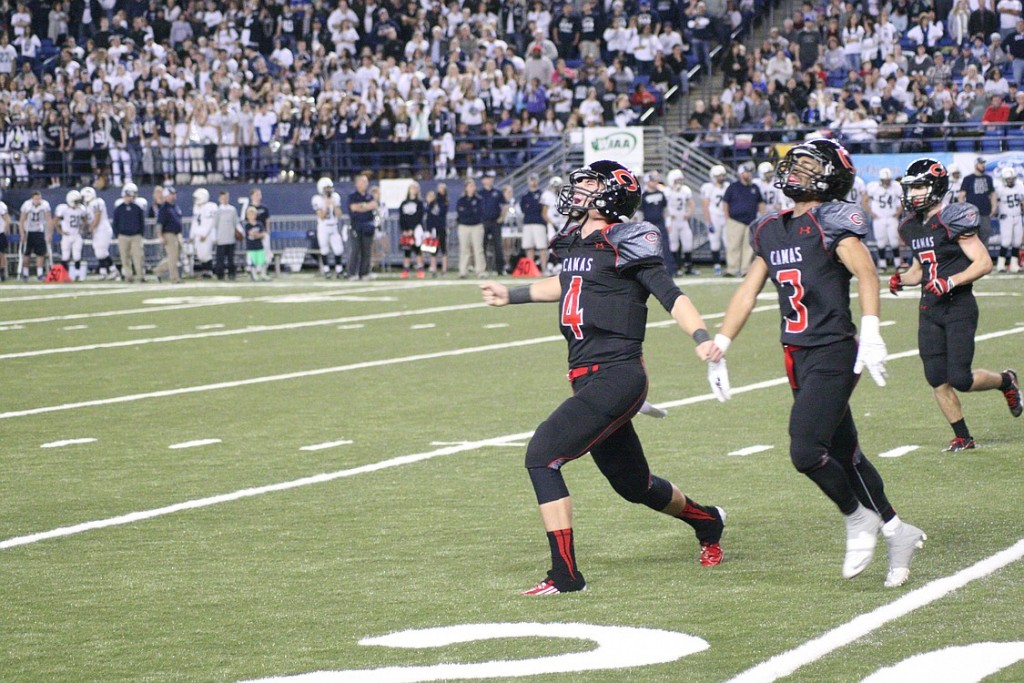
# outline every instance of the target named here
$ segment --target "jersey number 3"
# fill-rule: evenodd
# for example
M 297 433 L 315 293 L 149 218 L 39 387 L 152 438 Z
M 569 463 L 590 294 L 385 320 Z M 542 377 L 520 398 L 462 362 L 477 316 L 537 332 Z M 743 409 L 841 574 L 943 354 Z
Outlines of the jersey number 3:
M 563 301 L 561 315 L 561 324 L 571 329 L 576 339 L 583 339 L 583 309 L 579 307 L 580 301 L 580 295 L 582 284 L 582 276 L 572 276 L 568 290 Z
M 792 285 L 793 291 L 789 296 L 789 301 L 795 318 L 785 317 L 785 333 L 796 334 L 804 332 L 808 325 L 808 314 L 806 306 L 802 301 L 805 291 L 802 282 L 802 272 L 797 269 L 786 269 L 778 272 L 776 277 L 779 283 Z

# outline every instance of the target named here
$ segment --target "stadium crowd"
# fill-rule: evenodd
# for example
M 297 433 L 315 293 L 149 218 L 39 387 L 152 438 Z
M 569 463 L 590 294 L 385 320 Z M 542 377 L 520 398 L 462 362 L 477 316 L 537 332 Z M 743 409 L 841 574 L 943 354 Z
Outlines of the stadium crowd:
M 738 148 L 737 157 L 769 155 L 773 144 L 792 142 L 827 129 L 853 152 L 997 151 L 1024 148 L 1024 20 L 1021 0 L 870 0 L 854 2 L 827 0 L 818 3 L 804 2 L 755 48 L 734 42 L 722 61 L 723 92 L 695 103 L 685 135 L 721 158 L 730 158 L 730 148 Z
M 585 0 L 576 3 L 535 0 L 468 2 L 429 0 L 292 0 L 263 3 L 252 0 L 36 0 L 16 3 L 0 1 L 0 160 L 5 178 L 18 185 L 184 183 L 213 174 L 246 181 L 311 180 L 323 173 L 344 178 L 365 167 L 401 169 L 422 177 L 452 176 L 458 171 L 500 169 L 520 164 L 532 149 L 574 127 L 632 123 L 674 84 L 685 84 L 687 68 L 702 60 L 754 11 L 752 0 L 686 3 L 675 0 Z

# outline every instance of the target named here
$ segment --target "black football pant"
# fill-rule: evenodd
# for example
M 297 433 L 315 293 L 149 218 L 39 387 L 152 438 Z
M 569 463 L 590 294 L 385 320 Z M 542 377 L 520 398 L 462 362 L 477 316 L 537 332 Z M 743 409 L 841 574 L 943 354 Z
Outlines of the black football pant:
M 888 521 L 894 514 L 886 497 L 881 477 L 862 453 L 849 401 L 859 376 L 853 373 L 858 344 L 852 339 L 817 347 L 785 346 L 786 367 L 794 399 L 789 422 L 790 448 L 791 459 L 797 470 L 806 475 L 846 514 L 853 513 L 858 502 L 882 515 Z
M 923 364 L 925 376 L 930 386 L 937 387 L 947 383 L 955 389 L 962 392 L 969 391 L 973 383 L 972 365 L 975 348 L 975 337 L 979 316 L 977 304 L 972 292 L 954 292 L 953 297 L 920 312 L 918 336 L 919 354 Z

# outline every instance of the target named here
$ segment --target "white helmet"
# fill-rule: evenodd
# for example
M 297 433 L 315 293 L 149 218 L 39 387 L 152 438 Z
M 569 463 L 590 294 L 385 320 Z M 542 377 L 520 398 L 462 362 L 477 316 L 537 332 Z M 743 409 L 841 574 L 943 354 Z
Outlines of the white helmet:
M 121 192 L 122 197 L 129 195 L 138 195 L 138 188 L 136 184 L 132 182 L 129 182 L 124 185 Z
M 719 178 L 724 178 L 727 174 L 725 167 L 721 165 L 715 165 L 710 168 L 709 175 L 710 179 L 713 181 Z
M 552 176 L 548 182 L 549 187 L 561 187 L 564 181 L 558 176 Z
M 757 171 L 758 175 L 765 179 L 766 179 L 774 173 L 774 169 L 771 163 L 766 161 L 758 165 Z
M 666 175 L 666 181 L 669 186 L 673 187 L 683 182 L 684 178 L 683 172 L 679 169 L 670 169 Z
M 67 205 L 73 208 L 77 206 L 82 200 L 82 194 L 77 190 L 71 189 L 66 195 L 66 201 Z
M 323 177 L 318 180 L 316 185 L 318 194 L 322 194 L 327 188 L 333 188 L 334 184 L 332 179 L 328 177 Z
M 90 186 L 82 188 L 81 193 L 82 199 L 86 204 L 90 204 L 97 197 L 95 189 Z
M 1001 178 L 1005 181 L 1013 180 L 1017 178 L 1017 172 L 1015 168 L 1011 166 L 1004 166 L 1000 171 Z
M 198 205 L 202 205 L 208 202 L 210 197 L 208 191 L 204 188 L 197 188 L 193 193 L 193 202 Z
M 887 182 L 892 180 L 892 170 L 888 168 L 881 168 L 878 173 L 878 177 L 880 181 Z

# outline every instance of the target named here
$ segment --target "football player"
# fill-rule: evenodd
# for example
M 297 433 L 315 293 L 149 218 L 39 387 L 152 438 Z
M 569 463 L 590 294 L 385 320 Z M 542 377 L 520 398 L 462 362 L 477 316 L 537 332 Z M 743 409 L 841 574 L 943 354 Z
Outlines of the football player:
M 727 172 L 723 165 L 714 165 L 709 172 L 710 180 L 702 185 L 700 190 L 704 220 L 707 226 L 712 259 L 715 275 L 722 275 L 721 249 L 724 236 L 727 219 L 722 205 L 725 192 L 728 186 L 726 182 Z
M 676 287 L 664 266 L 660 231 L 648 222 L 629 222 L 641 202 L 641 185 L 636 176 L 622 164 L 604 159 L 575 170 L 559 193 L 558 211 L 570 218 L 551 244 L 563 260 L 560 274 L 512 290 L 495 281 L 481 284 L 484 301 L 493 306 L 534 302 L 558 302 L 561 332 L 568 341 L 571 395 L 537 429 L 526 451 L 526 467 L 536 495 L 551 551 L 551 567 L 546 578 L 522 594 L 540 596 L 583 590 L 586 584 L 575 555 L 572 518 L 572 502 L 560 468 L 590 451 L 596 465 L 620 497 L 691 524 L 701 545 L 700 564 L 713 567 L 722 561 L 720 542 L 726 515 L 719 507 L 699 505 L 670 482 L 651 473 L 632 420 L 645 400 L 648 382 L 641 354 L 647 315 L 646 303 L 652 293 L 696 344 L 696 353 L 703 361 L 718 360 L 721 356 L 693 302 Z
M 685 183 L 683 172 L 679 169 L 671 169 L 666 176 L 667 186 L 664 191 L 667 202 L 667 226 L 672 253 L 680 253 L 684 274 L 689 275 L 699 274 L 693 268 L 692 256 L 693 246 L 693 233 L 690 221 L 695 207 L 692 191 Z
M 958 203 L 943 207 L 941 201 L 949 188 L 946 168 L 937 160 L 925 158 L 910 163 L 902 180 L 903 204 L 909 215 L 900 225 L 900 236 L 913 252 L 913 263 L 907 272 L 894 274 L 890 279 L 890 289 L 894 295 L 906 286 L 922 285 L 919 315 L 918 345 L 925 375 L 941 411 L 951 426 L 955 436 L 945 451 L 956 452 L 975 448 L 975 443 L 966 424 L 957 392 L 1001 390 L 1013 417 L 1019 417 L 1022 411 L 1021 394 L 1016 373 L 1011 368 L 1000 373 L 971 369 L 979 312 L 973 292 L 973 283 L 991 271 L 993 266 L 987 247 L 979 237 L 979 210 L 971 203 Z
M 21 257 L 19 261 L 20 278 L 26 282 L 29 277 L 29 266 L 28 261 L 32 254 L 36 256 L 37 280 L 41 281 L 45 279 L 44 260 L 51 256 L 52 223 L 50 204 L 42 198 L 41 192 L 35 190 L 29 200 L 24 201 L 20 209 L 19 231 L 21 240 Z
M 781 340 L 794 401 L 789 420 L 790 456 L 795 469 L 810 479 L 840 509 L 846 525 L 846 551 L 841 575 L 849 580 L 865 570 L 873 557 L 879 529 L 887 541 L 889 559 L 886 587 L 900 586 L 907 580 L 914 551 L 926 538 L 921 530 L 900 520 L 886 496 L 881 476 L 861 451 L 849 401 L 859 375 L 866 367 L 877 384 L 884 386 L 886 348 L 879 332 L 879 281 L 872 256 L 862 241 L 867 233 L 867 220 L 860 207 L 844 201 L 854 184 L 855 167 L 845 147 L 829 139 L 815 139 L 793 146 L 776 169 L 776 185 L 796 203 L 792 212 L 775 213 L 751 224 L 748 235 L 756 257 L 745 278 L 731 300 L 715 344 L 726 352 L 754 308 L 757 296 L 770 278 L 777 290 L 781 316 Z M 724 362 L 711 365 L 710 381 L 720 400 L 729 399 L 728 378 Z M 859 345 L 850 305 L 850 277 L 857 277 L 862 316 Z
M 342 215 L 340 194 L 335 191 L 333 181 L 327 177 L 323 177 L 317 183 L 317 192 L 313 197 L 311 203 L 317 218 L 317 237 L 321 261 L 322 272 L 325 278 L 331 278 L 331 270 L 327 260 L 333 255 L 334 270 L 337 278 L 341 280 L 343 271 L 343 244 L 339 226 L 339 222 Z
M 872 218 L 872 226 L 877 248 L 877 269 L 882 272 L 887 268 L 890 254 L 895 268 L 902 267 L 898 229 L 899 217 L 902 212 L 902 192 L 898 184 L 894 183 L 891 168 L 879 169 L 878 180 L 869 182 L 862 200 L 864 208 Z
M 66 195 L 65 203 L 58 205 L 53 217 L 53 229 L 61 233 L 61 260 L 70 277 L 74 281 L 84 281 L 87 269 L 82 267 L 82 252 L 84 241 L 83 229 L 85 228 L 86 211 L 82 203 L 82 194 L 77 190 L 70 190 Z
M 761 192 L 761 196 L 764 200 L 764 209 L 766 214 L 793 208 L 793 200 L 783 194 L 781 190 L 775 186 L 775 167 L 766 161 L 762 161 L 757 168 L 757 176 L 753 182 Z
M 192 243 L 196 262 L 192 272 L 200 273 L 202 278 L 213 278 L 213 260 L 216 243 L 216 219 L 217 207 L 215 203 L 211 202 L 208 190 L 204 188 L 198 188 L 193 193 L 193 214 L 189 232 Z
M 843 200 L 861 207 L 866 191 L 866 186 L 863 180 L 859 177 L 855 175 L 852 187 Z
M 94 188 L 86 187 L 81 190 L 83 207 L 85 211 L 85 229 L 91 236 L 92 246 L 94 255 L 97 260 L 98 272 L 102 280 L 118 279 L 118 272 L 110 255 L 110 246 L 113 239 L 113 233 L 105 200 L 98 196 Z
M 999 173 L 1002 183 L 995 183 L 997 202 L 996 214 L 999 218 L 1000 248 L 997 270 L 1004 273 L 1008 271 L 1014 273 L 1020 272 L 1020 256 L 1024 226 L 1022 222 L 1022 210 L 1024 210 L 1024 187 L 1017 182 L 1018 175 L 1015 167 L 1008 165 L 1002 167 Z
M 6 281 L 8 264 L 7 259 L 8 237 L 11 222 L 8 208 L 5 202 L 0 201 L 0 282 Z

